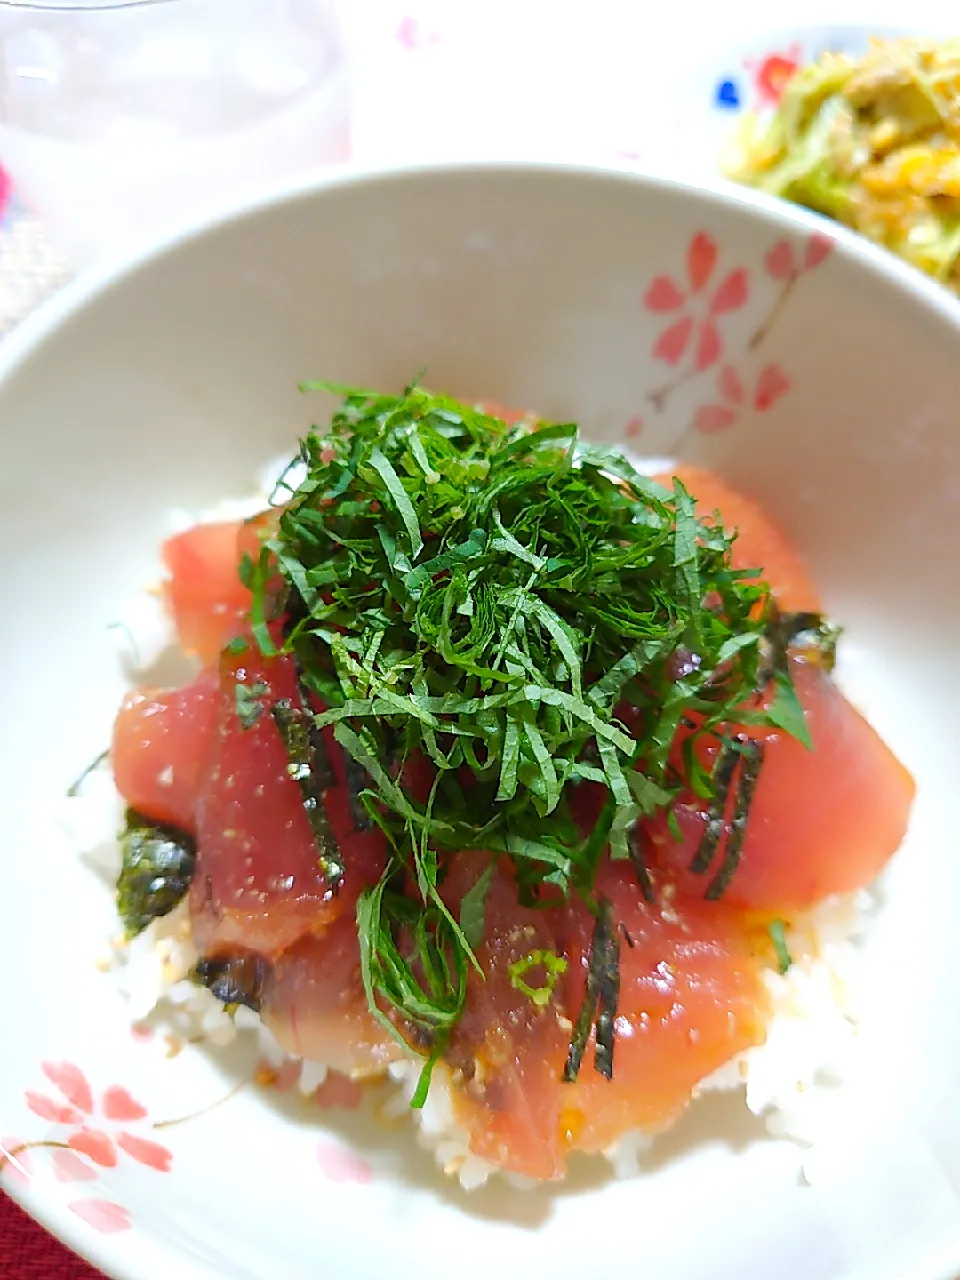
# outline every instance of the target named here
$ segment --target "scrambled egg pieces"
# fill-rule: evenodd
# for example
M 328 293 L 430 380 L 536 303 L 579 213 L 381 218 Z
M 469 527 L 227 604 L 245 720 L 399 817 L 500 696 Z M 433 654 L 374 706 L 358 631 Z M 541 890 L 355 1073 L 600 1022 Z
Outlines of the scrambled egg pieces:
M 769 119 L 748 115 L 723 164 L 728 177 L 826 215 L 854 229 L 960 293 L 960 38 L 937 42 L 922 39 L 874 40 L 862 60 L 831 52 L 796 73 L 787 86 L 777 111 Z

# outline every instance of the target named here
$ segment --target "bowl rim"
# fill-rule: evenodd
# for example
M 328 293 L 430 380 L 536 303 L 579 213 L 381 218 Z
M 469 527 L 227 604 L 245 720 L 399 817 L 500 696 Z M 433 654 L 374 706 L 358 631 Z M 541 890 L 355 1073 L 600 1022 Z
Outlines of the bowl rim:
M 100 262 L 83 269 L 7 333 L 0 344 L 0 388 L 55 331 L 86 306 L 118 287 L 149 265 L 174 256 L 179 249 L 280 206 L 311 201 L 329 191 L 369 186 L 415 183 L 434 177 L 535 176 L 548 182 L 558 177 L 623 187 L 630 186 L 692 200 L 717 209 L 737 211 L 755 224 L 785 231 L 829 234 L 843 258 L 859 262 L 870 274 L 885 280 L 897 291 L 911 295 L 960 332 L 960 299 L 931 277 L 839 223 L 780 199 L 724 179 L 687 181 L 674 176 L 636 168 L 628 164 L 510 160 L 453 161 L 442 159 L 407 164 L 347 165 L 306 170 L 293 179 L 270 180 L 170 224 L 168 231 L 130 240 Z
M 397 184 L 416 184 L 432 178 L 510 177 L 581 180 L 614 188 L 632 187 L 699 203 L 706 208 L 738 214 L 758 228 L 765 227 L 783 232 L 829 234 L 842 258 L 859 263 L 858 269 L 886 281 L 894 291 L 911 296 L 955 332 L 960 352 L 960 299 L 923 273 L 850 230 L 822 216 L 720 178 L 710 182 L 691 181 L 614 164 L 513 160 L 453 161 L 442 159 L 408 164 L 349 165 L 305 171 L 294 179 L 273 180 L 177 222 L 165 233 L 131 242 L 103 261 L 87 267 L 21 321 L 0 341 L 0 391 L 58 331 L 88 306 L 130 282 L 144 268 L 175 256 L 184 246 L 195 245 L 229 227 L 268 214 L 271 209 L 322 198 L 328 191 Z M 169 1262 L 177 1263 L 185 1277 L 211 1280 L 216 1273 L 203 1264 L 198 1269 L 181 1253 L 161 1245 L 160 1254 L 132 1265 L 60 1210 L 56 1198 L 14 1185 L 2 1190 L 29 1215 L 67 1247 L 115 1280 L 166 1280 Z M 960 1275 L 960 1219 L 953 1240 L 903 1271 L 900 1280 L 957 1280 Z

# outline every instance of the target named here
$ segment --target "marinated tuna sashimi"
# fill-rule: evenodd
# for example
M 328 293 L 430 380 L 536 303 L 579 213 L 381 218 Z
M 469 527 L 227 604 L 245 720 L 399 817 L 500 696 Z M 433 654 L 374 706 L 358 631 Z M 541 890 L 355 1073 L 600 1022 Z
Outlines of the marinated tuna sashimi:
M 812 750 L 787 733 L 763 730 L 764 760 L 751 801 L 749 822 L 742 843 L 736 871 L 722 897 L 730 904 L 783 916 L 807 908 L 830 895 L 847 893 L 866 885 L 877 875 L 901 843 L 914 790 L 913 780 L 861 715 L 846 700 L 825 671 L 803 660 L 793 659 L 793 680 L 812 743 Z M 704 879 L 691 871 L 712 815 L 694 795 L 678 795 L 670 810 L 671 824 L 662 813 L 643 823 L 644 847 L 651 865 L 661 868 L 682 893 L 703 896 Z M 732 835 L 733 819 L 729 811 L 720 817 L 716 859 L 720 862 Z M 714 769 L 722 749 L 715 742 L 704 747 L 704 765 Z
M 914 793 L 912 779 L 831 679 L 835 632 L 798 553 L 759 507 L 701 468 L 648 480 L 617 454 L 583 445 L 574 426 L 504 419 L 412 387 L 399 398 L 352 392 L 326 434 L 303 442 L 301 483 L 255 522 L 196 526 L 165 546 L 166 599 L 182 645 L 203 667 L 183 688 L 132 692 L 117 717 L 111 758 L 118 788 L 137 818 L 180 831 L 194 861 L 187 903 L 198 960 L 193 977 L 226 1003 L 252 1007 L 285 1052 L 366 1079 L 411 1058 L 423 1064 L 413 1106 L 442 1087 L 472 1152 L 496 1167 L 544 1180 L 562 1178 L 571 1151 L 604 1151 L 630 1130 L 660 1131 L 682 1114 L 703 1079 L 765 1037 L 770 1016 L 769 975 L 785 966 L 783 930 L 799 912 L 870 883 L 902 842 Z

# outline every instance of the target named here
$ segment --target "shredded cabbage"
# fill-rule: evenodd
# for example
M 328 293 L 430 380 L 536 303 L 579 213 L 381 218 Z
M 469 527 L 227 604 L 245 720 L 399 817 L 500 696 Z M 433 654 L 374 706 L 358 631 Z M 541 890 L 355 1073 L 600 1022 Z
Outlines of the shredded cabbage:
M 788 84 L 778 109 L 769 117 L 747 114 L 722 166 L 730 178 L 834 218 L 894 252 L 960 294 L 960 37 L 938 42 L 920 39 L 873 40 L 863 59 L 832 52 L 797 72 Z

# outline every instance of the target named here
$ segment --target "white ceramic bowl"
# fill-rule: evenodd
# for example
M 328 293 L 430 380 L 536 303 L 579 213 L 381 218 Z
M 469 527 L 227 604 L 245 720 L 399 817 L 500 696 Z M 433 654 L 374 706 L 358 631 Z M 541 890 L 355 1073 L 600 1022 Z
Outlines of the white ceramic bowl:
M 302 1280 L 311 1277 L 553 1276 L 611 1274 L 710 1280 L 949 1280 L 960 1268 L 960 971 L 954 959 L 960 864 L 956 856 L 960 475 L 960 305 L 907 268 L 836 229 L 775 204 L 587 170 L 485 167 L 358 177 L 265 200 L 111 272 L 79 281 L 5 342 L 0 354 L 0 567 L 4 598 L 0 882 L 0 955 L 5 973 L 0 1071 L 0 1139 L 53 1143 L 92 1127 L 109 1150 L 121 1131 L 162 1146 L 170 1157 L 128 1139 L 113 1168 L 40 1146 L 24 1178 L 8 1165 L 0 1181 L 42 1221 L 111 1274 L 141 1280 Z M 320 417 L 324 406 L 297 394 L 298 379 L 320 376 L 396 388 L 424 365 L 434 386 L 582 420 L 593 436 L 704 462 L 762 497 L 804 549 L 835 616 L 847 625 L 848 686 L 920 782 L 913 828 L 885 883 L 886 904 L 870 934 L 862 1035 L 867 1071 L 845 1085 L 833 1144 L 813 1187 L 801 1185 L 796 1148 L 764 1137 L 734 1098 L 702 1103 L 655 1151 L 645 1178 L 612 1184 L 584 1165 L 560 1191 L 487 1188 L 469 1197 L 443 1182 L 406 1132 L 383 1133 L 355 1115 L 319 1114 L 249 1086 L 216 1109 L 246 1065 L 198 1045 L 168 1059 L 162 1043 L 133 1038 L 122 1001 L 96 963 L 114 921 L 108 894 L 72 859 L 55 822 L 56 800 L 74 773 L 104 745 L 123 683 L 106 628 L 144 583 L 171 506 L 198 507 L 249 489 L 257 467 Z

